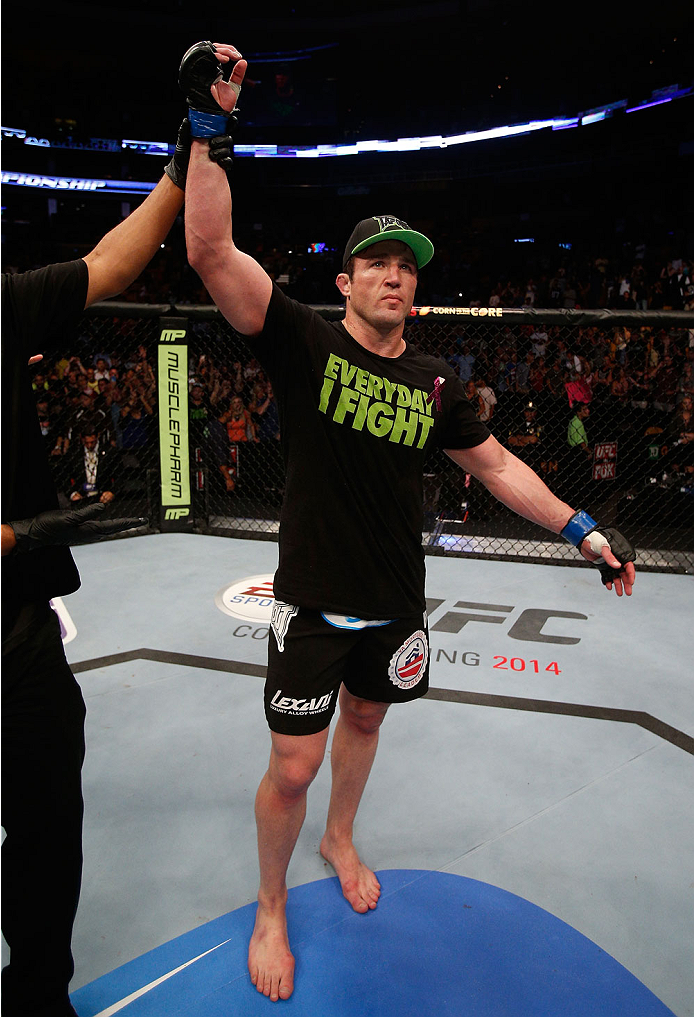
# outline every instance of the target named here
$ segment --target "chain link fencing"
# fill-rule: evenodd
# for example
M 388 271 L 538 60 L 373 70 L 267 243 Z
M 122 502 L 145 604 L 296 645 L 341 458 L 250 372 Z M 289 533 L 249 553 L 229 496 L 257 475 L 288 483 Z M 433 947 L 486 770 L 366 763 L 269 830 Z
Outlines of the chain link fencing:
M 422 350 L 445 359 L 458 371 L 476 411 L 500 442 L 536 470 L 558 496 L 607 525 L 619 527 L 637 547 L 640 567 L 691 571 L 694 567 L 694 440 L 691 404 L 694 388 L 694 313 L 673 311 L 631 312 L 426 307 L 415 309 L 406 326 L 406 338 Z M 85 313 L 76 340 L 52 357 L 35 380 L 39 412 L 62 502 L 113 494 L 113 514 L 147 515 L 151 529 L 182 529 L 238 537 L 277 540 L 284 479 L 277 410 L 269 381 L 251 350 L 214 307 L 122 304 L 98 304 Z M 509 511 L 439 451 L 426 465 L 423 543 L 426 553 L 579 564 L 575 551 L 555 536 Z M 318 307 L 325 317 L 342 318 L 342 308 Z

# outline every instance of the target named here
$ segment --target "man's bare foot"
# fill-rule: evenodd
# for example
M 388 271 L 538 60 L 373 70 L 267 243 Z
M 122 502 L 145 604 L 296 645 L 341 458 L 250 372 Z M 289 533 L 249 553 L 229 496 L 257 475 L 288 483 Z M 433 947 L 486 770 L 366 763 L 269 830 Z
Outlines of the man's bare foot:
M 381 892 L 380 884 L 374 873 L 362 863 L 351 841 L 338 844 L 326 833 L 321 841 L 320 852 L 323 857 L 334 869 L 340 882 L 343 894 L 356 912 L 363 913 L 376 908 Z
M 288 999 L 292 993 L 295 962 L 289 947 L 287 932 L 285 907 L 281 905 L 275 908 L 263 907 L 259 902 L 257 911 L 254 930 L 249 944 L 248 965 L 251 980 L 258 991 L 274 1001 Z

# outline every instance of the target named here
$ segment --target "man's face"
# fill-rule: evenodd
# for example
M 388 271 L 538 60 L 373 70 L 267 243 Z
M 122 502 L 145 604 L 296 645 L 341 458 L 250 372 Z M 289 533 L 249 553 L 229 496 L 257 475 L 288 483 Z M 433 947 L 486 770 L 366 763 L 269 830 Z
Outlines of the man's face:
M 96 435 L 84 435 L 82 440 L 84 446 L 87 451 L 93 451 L 96 447 L 97 443 L 97 439 Z
M 398 241 L 390 240 L 371 245 L 354 257 L 352 279 L 342 272 L 337 279 L 337 285 L 343 295 L 348 299 L 351 312 L 379 330 L 396 328 L 408 317 L 414 298 L 417 282 L 417 268 L 415 256 L 408 246 Z

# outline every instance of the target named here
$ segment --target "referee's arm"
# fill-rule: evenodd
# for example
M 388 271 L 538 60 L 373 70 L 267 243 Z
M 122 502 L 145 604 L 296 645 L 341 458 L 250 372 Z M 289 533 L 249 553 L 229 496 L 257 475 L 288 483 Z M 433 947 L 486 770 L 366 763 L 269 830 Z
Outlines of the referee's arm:
M 165 174 L 155 188 L 135 211 L 102 238 L 95 248 L 84 257 L 89 273 L 89 282 L 85 306 L 121 293 L 137 278 L 161 246 L 183 205 L 184 192 Z

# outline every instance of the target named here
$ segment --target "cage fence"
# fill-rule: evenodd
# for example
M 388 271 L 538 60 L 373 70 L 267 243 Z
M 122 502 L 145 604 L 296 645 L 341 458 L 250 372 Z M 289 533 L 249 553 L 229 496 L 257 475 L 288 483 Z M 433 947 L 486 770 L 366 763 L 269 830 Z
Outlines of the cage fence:
M 405 338 L 423 351 L 445 359 L 459 374 L 476 412 L 499 441 L 532 467 L 561 499 L 625 533 L 637 547 L 641 567 L 690 572 L 694 567 L 694 424 L 690 419 L 694 382 L 694 313 L 671 311 L 610 311 L 421 307 L 407 320 Z M 61 503 L 111 494 L 109 512 L 147 516 L 150 530 L 185 529 L 225 536 L 277 539 L 284 481 L 278 414 L 269 379 L 247 343 L 212 306 L 150 305 L 110 302 L 87 310 L 76 335 L 34 377 L 39 417 Z M 425 467 L 423 545 L 426 553 L 577 564 L 575 551 L 554 535 L 510 512 L 441 451 L 434 452 Z M 317 307 L 328 319 L 344 316 L 341 307 Z

